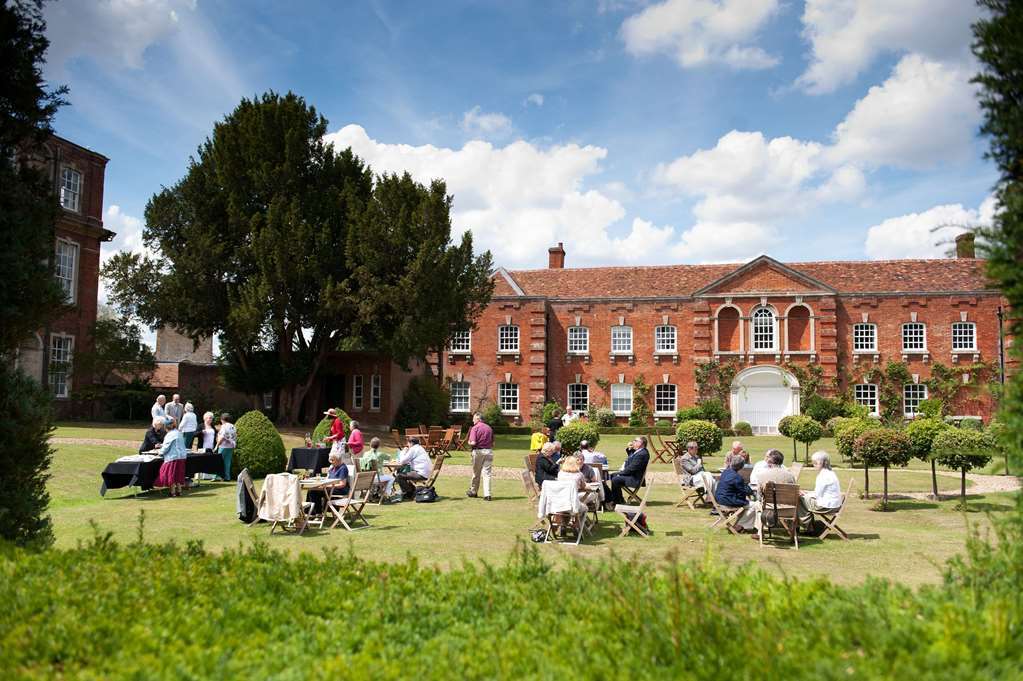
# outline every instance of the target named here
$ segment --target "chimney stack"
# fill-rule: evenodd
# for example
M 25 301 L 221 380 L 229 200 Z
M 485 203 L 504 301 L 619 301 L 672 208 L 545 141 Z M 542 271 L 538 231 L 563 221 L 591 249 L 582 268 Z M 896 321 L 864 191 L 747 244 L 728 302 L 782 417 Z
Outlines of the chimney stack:
M 559 242 L 557 246 L 549 248 L 549 269 L 563 269 L 565 261 L 565 251 L 563 247 L 563 243 Z
M 976 258 L 975 245 L 975 234 L 972 232 L 965 232 L 955 237 L 955 250 L 957 259 L 972 259 Z

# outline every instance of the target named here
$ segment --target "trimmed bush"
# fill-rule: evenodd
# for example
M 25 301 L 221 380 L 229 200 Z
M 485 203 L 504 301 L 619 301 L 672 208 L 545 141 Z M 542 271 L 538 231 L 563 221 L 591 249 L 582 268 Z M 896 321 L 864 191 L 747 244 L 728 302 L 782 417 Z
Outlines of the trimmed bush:
M 311 437 L 312 441 L 316 444 L 322 442 L 325 437 L 329 435 L 333 418 L 325 415 L 316 426 L 312 432 Z M 338 415 L 344 424 L 346 434 L 349 429 L 349 425 L 352 419 L 339 407 L 335 407 Z
M 703 410 L 698 406 L 680 408 L 676 413 L 676 420 L 680 422 L 692 420 L 703 420 Z
M 944 404 L 942 400 L 935 398 L 930 398 L 919 401 L 918 409 L 919 414 L 924 418 L 934 419 L 935 418 L 939 419 L 943 416 L 944 410 Z
M 1011 448 L 1008 438 L 1009 435 L 1008 430 L 1003 422 L 993 418 L 989 423 L 986 432 L 994 448 L 994 453 L 1002 456 L 1004 460 L 1005 474 L 1010 476 L 1009 463 L 1009 456 Z
M 824 437 L 835 437 L 838 427 L 843 423 L 848 420 L 848 417 L 840 416 L 836 416 L 826 420 L 828 421 L 824 424 L 823 433 Z
M 912 447 L 910 439 L 906 432 L 888 428 L 876 428 L 866 431 L 855 439 L 853 449 L 854 457 L 859 461 L 863 462 L 865 474 L 865 494 L 869 499 L 869 466 L 880 466 L 884 469 L 882 508 L 887 511 L 888 491 L 888 469 L 892 466 L 905 467 L 912 457 Z
M 839 454 L 843 459 L 854 460 L 854 454 L 853 450 L 855 441 L 859 436 L 868 430 L 878 427 L 878 423 L 870 419 L 858 419 L 850 418 L 838 426 L 835 431 L 836 447 Z
M 966 501 L 966 473 L 975 468 L 983 467 L 989 463 L 996 446 L 990 435 L 982 432 L 953 428 L 949 428 L 937 434 L 932 443 L 931 453 L 941 465 L 961 471 L 961 504 L 965 509 Z
M 654 427 L 657 430 L 670 430 L 674 427 L 671 421 L 666 419 L 660 419 L 655 422 Z
M 789 415 L 782 418 L 778 423 L 777 428 L 780 434 L 786 437 L 791 437 L 789 430 L 790 425 L 797 415 Z
M 699 403 L 697 406 L 701 411 L 701 419 L 709 421 L 723 427 L 729 423 L 731 415 L 727 407 L 720 400 L 714 399 L 708 399 Z
M 493 428 L 494 427 L 507 425 L 507 418 L 502 414 L 499 404 L 492 402 L 488 402 L 481 412 L 481 419 Z
M 596 444 L 600 440 L 600 436 L 597 426 L 591 423 L 583 422 L 578 419 L 559 429 L 557 433 L 557 440 L 562 443 L 562 452 L 573 453 L 579 451 L 579 443 L 583 440 Z
M 599 427 L 614 427 L 616 424 L 616 417 L 613 411 L 608 408 L 600 408 L 596 410 L 596 416 L 595 421 Z
M 747 422 L 741 421 L 734 424 L 733 423 L 732 432 L 735 436 L 753 436 L 752 426 Z
M 960 420 L 960 428 L 964 430 L 979 431 L 983 431 L 984 429 L 983 423 L 980 419 L 967 418 Z
M 252 478 L 262 478 L 269 474 L 283 472 L 286 462 L 283 440 L 271 421 L 262 412 L 253 410 L 246 413 L 236 422 L 237 434 L 237 448 L 232 461 L 232 473 L 236 476 L 241 469 L 248 468 Z
M 793 460 L 797 460 L 795 453 L 795 442 L 805 443 L 806 451 L 806 458 L 809 459 L 809 448 L 812 443 L 820 439 L 823 433 L 823 429 L 820 423 L 808 416 L 802 415 L 794 416 L 787 426 L 788 437 L 792 438 L 794 443 L 794 455 Z
M 694 440 L 698 445 L 700 455 L 712 455 L 721 450 L 723 442 L 723 434 L 721 428 L 709 421 L 703 420 L 690 420 L 680 423 L 676 431 L 677 441 L 683 444 Z
M 936 474 L 936 460 L 930 456 L 933 440 L 937 434 L 952 427 L 939 418 L 916 418 L 906 427 L 906 433 L 910 440 L 912 455 L 921 460 L 930 462 L 932 475 L 932 497 L 937 498 L 938 494 Z
M 846 401 L 838 398 L 828 398 L 817 394 L 808 396 L 801 404 L 801 410 L 803 414 L 822 424 L 837 416 L 848 416 L 848 405 Z
M 438 384 L 433 376 L 422 374 L 412 379 L 407 387 L 401 403 L 395 415 L 392 427 L 401 430 L 422 424 L 431 425 L 442 425 L 446 423 L 450 404 L 450 396 L 447 389 Z

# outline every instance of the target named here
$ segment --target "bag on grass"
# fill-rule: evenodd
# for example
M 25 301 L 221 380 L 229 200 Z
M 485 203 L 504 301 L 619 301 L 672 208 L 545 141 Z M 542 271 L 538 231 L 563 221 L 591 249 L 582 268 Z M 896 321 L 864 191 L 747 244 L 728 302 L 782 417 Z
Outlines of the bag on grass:
M 415 503 L 431 503 L 437 501 L 437 495 L 433 487 L 422 487 L 417 489 L 415 495 Z
M 530 537 L 534 543 L 544 543 L 546 536 L 546 530 L 542 528 L 531 531 Z

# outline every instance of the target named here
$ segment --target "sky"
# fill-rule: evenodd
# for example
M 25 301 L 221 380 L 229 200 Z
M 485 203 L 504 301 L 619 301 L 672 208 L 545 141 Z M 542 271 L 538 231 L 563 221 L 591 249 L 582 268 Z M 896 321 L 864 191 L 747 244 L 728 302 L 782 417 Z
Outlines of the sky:
M 941 257 L 951 235 L 991 219 L 996 174 L 978 132 L 981 118 L 970 79 L 978 67 L 970 52 L 970 24 L 979 15 L 971 0 L 595 0 L 462 2 L 362 1 L 63 0 L 46 6 L 50 47 L 45 74 L 50 83 L 70 85 L 69 104 L 55 118 L 57 133 L 107 156 L 104 224 L 119 235 L 102 253 L 141 249 L 145 204 L 154 193 L 182 178 L 198 146 L 241 99 L 271 90 L 296 92 L 328 119 L 328 139 L 338 148 L 350 147 L 378 173 L 408 171 L 421 181 L 443 178 L 452 196 L 455 232 L 471 230 L 477 250 L 490 249 L 497 264 L 513 270 L 546 267 L 548 246 L 564 242 L 567 267 L 744 261 L 764 253 L 783 261 Z

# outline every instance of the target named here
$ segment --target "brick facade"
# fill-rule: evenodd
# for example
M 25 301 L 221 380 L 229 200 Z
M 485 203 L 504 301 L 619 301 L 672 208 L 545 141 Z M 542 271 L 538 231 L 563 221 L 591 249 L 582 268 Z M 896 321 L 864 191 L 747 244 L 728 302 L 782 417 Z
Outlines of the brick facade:
M 712 360 L 737 363 L 739 368 L 776 367 L 783 383 L 772 388 L 755 385 L 749 389 L 765 399 L 790 399 L 788 410 L 798 408 L 798 398 L 787 398 L 785 388 L 795 376 L 783 367 L 819 365 L 822 375 L 821 393 L 832 394 L 861 382 L 871 366 L 885 367 L 890 360 L 905 362 L 915 383 L 928 380 L 934 362 L 953 367 L 999 361 L 998 309 L 1006 303 L 983 277 L 983 262 L 972 258 L 875 262 L 827 262 L 786 265 L 764 256 L 744 265 L 563 269 L 564 254 L 553 250 L 549 269 L 495 273 L 495 296 L 471 335 L 471 352 L 445 352 L 442 359 L 446 381 L 469 384 L 469 411 L 498 400 L 499 383 L 518 385 L 519 408 L 506 414 L 512 422 L 528 423 L 531 407 L 553 398 L 565 406 L 570 384 L 586 384 L 590 404 L 612 405 L 612 390 L 624 395 L 640 375 L 648 385 L 662 384 L 665 403 L 674 390 L 676 408 L 691 405 L 698 399 L 694 367 Z M 994 406 L 985 391 L 963 391 L 953 410 L 989 417 Z M 953 352 L 952 324 L 973 324 L 976 348 Z M 510 324 L 519 328 L 520 353 L 498 353 L 499 327 Z M 924 350 L 903 349 L 903 324 L 924 323 Z M 854 350 L 853 335 L 856 324 L 873 324 L 876 345 L 869 350 Z M 587 353 L 569 352 L 569 327 L 587 327 L 589 342 Z M 656 328 L 674 327 L 675 349 L 655 349 Z M 631 349 L 626 350 L 627 331 L 619 331 L 619 352 L 612 352 L 612 327 L 631 327 Z M 736 400 L 748 394 L 741 377 L 732 392 L 734 408 L 752 410 Z M 656 411 L 653 388 L 647 400 L 652 411 Z M 768 375 L 771 371 L 744 371 L 741 375 Z

